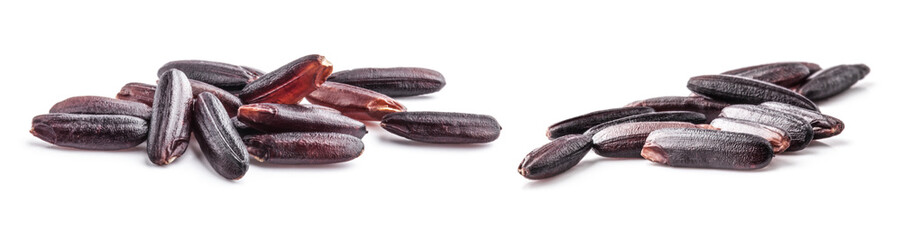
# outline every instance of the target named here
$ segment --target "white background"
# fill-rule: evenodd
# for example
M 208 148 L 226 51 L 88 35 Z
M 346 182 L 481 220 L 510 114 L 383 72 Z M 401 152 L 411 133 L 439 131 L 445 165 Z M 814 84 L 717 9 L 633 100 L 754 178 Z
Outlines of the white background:
M 612 3 L 551 1 L 475 2 L 388 2 L 368 1 L 214 2 L 150 1 L 143 3 L 76 1 L 14 1 L 0 6 L 0 63 L 3 81 L 2 143 L 4 156 L 0 183 L 0 239 L 270 239 L 602 239 L 789 239 L 899 239 L 901 160 L 899 156 L 898 99 L 900 88 L 900 7 L 889 1 L 744 1 L 735 3 L 682 1 Z M 389 134 L 370 123 L 364 156 L 346 163 L 323 166 L 278 167 L 253 164 L 244 179 L 234 182 L 225 180 L 210 169 L 195 143 L 185 155 L 169 166 L 159 167 L 148 162 L 143 145 L 129 151 L 101 152 L 64 149 L 43 142 L 28 133 L 31 117 L 46 112 L 54 103 L 71 96 L 88 95 L 113 96 L 125 82 L 153 82 L 158 67 L 170 60 L 206 59 L 250 66 L 269 71 L 299 57 L 314 53 L 325 55 L 339 70 L 361 67 L 419 66 L 441 71 L 448 85 L 436 95 L 399 99 L 411 110 L 461 111 L 494 115 L 504 127 L 500 139 L 487 145 L 449 146 L 414 143 Z M 847 63 L 867 63 L 872 74 L 844 94 L 819 104 L 824 112 L 846 121 L 844 134 L 814 143 L 802 152 L 779 155 L 768 168 L 756 172 L 671 168 L 643 160 L 610 160 L 590 154 L 571 171 L 547 181 L 529 181 L 518 175 L 515 168 L 528 152 L 546 143 L 545 128 L 554 122 L 594 110 L 619 107 L 634 100 L 667 95 L 685 95 L 687 78 L 762 63 L 792 60 L 817 62 L 824 67 Z

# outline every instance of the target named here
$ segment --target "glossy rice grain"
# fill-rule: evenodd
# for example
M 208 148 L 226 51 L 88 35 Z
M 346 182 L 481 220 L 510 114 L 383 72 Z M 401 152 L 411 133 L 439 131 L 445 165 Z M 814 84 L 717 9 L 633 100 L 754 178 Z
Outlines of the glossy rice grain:
M 336 72 L 331 75 L 327 81 L 343 83 L 367 89 L 384 94 L 391 97 L 402 97 L 422 95 L 436 92 L 443 88 L 445 84 L 445 80 L 442 74 L 434 70 L 422 68 L 410 67 L 396 67 L 394 68 L 361 68 Z
M 659 112 L 666 111 L 687 111 L 696 112 L 704 114 L 709 122 L 718 116 L 722 108 L 731 105 L 728 103 L 712 100 L 701 96 L 690 96 L 686 97 L 682 96 L 665 96 L 636 101 L 626 105 L 626 107 L 649 107 Z
M 775 84 L 776 85 L 788 88 L 799 84 L 811 74 L 809 67 L 802 63 L 798 62 L 783 62 L 779 63 L 775 63 L 765 64 L 733 70 L 721 73 L 725 75 L 735 75 L 754 79 Z
M 239 134 L 239 135 L 244 136 L 256 134 L 260 134 L 265 133 L 261 131 L 253 128 L 242 122 L 236 117 L 233 117 L 229 119 L 231 121 L 233 126 Z
M 237 94 L 243 103 L 268 103 L 295 104 L 299 102 L 325 82 L 326 78 L 331 74 L 333 67 L 331 63 L 322 56 L 314 54 L 302 57 L 266 74 L 251 82 Z
M 798 93 L 812 100 L 823 100 L 841 93 L 849 89 L 853 85 L 866 76 L 870 71 L 869 67 L 864 64 L 855 64 L 853 65 L 841 65 L 829 68 L 816 73 L 809 77 L 808 81 L 797 89 Z
M 608 127 L 601 130 L 592 137 L 592 148 L 595 153 L 601 156 L 608 157 L 631 158 L 641 158 L 640 154 L 647 136 L 652 132 L 659 129 L 668 128 L 693 128 L 716 129 L 706 124 L 696 124 L 684 122 L 627 122 Z
M 766 139 L 771 145 L 774 153 L 783 153 L 790 145 L 791 139 L 788 132 L 782 129 L 772 126 L 750 121 L 740 119 L 724 118 L 718 118 L 710 123 L 710 125 L 724 131 L 744 133 L 755 135 Z
M 826 138 L 838 135 L 844 130 L 844 123 L 840 120 L 834 117 L 824 114 L 806 109 L 783 103 L 775 102 L 766 102 L 758 105 L 760 106 L 787 114 L 793 115 L 809 122 L 813 128 L 814 134 L 814 139 L 819 139 Z
M 79 96 L 66 99 L 56 104 L 50 109 L 49 113 L 64 113 L 87 114 L 98 114 L 121 115 L 126 115 L 138 117 L 146 120 L 150 120 L 151 114 L 151 107 L 141 103 L 105 97 L 93 96 Z
M 117 150 L 131 148 L 140 144 L 147 138 L 148 128 L 148 121 L 137 117 L 122 115 L 100 115 L 80 114 L 52 113 L 37 116 L 33 118 L 30 133 L 42 140 L 55 145 L 80 149 L 93 150 Z
M 218 87 L 202 82 L 193 80 L 189 80 L 192 90 L 192 95 L 197 98 L 201 93 L 208 92 L 212 94 L 217 98 L 220 103 L 224 108 L 229 116 L 232 117 L 236 116 L 238 109 L 242 104 L 241 100 L 233 94 Z
M 781 102 L 801 107 L 812 110 L 818 111 L 818 107 L 810 100 L 786 88 L 766 82 L 744 77 L 728 75 L 704 75 L 693 77 L 689 80 L 687 86 L 690 90 L 698 94 L 717 100 L 735 104 L 757 104 L 770 101 Z
M 813 138 L 813 129 L 809 123 L 801 118 L 763 107 L 754 105 L 737 104 L 723 109 L 720 117 L 746 120 L 779 128 L 787 132 L 790 137 L 790 147 L 785 151 L 796 151 L 804 149 L 810 143 Z
M 630 116 L 654 112 L 655 110 L 651 108 L 642 106 L 638 106 L 634 107 L 627 107 L 602 110 L 588 113 L 570 118 L 551 125 L 546 132 L 546 136 L 550 139 L 554 139 L 563 136 L 573 134 L 582 134 L 592 127 L 606 122 Z
M 697 124 L 705 123 L 707 118 L 704 114 L 696 112 L 682 111 L 667 111 L 663 112 L 655 112 L 635 115 L 621 118 L 606 122 L 595 126 L 586 131 L 584 134 L 590 136 L 594 136 L 600 131 L 608 127 L 623 123 L 632 122 L 668 122 L 672 121 L 681 122 L 687 122 Z
M 759 169 L 768 165 L 775 154 L 767 140 L 755 135 L 733 132 L 703 129 L 675 128 L 655 130 L 648 137 L 641 153 L 644 158 L 654 162 L 670 166 L 679 167 L 726 169 L 743 170 Z
M 234 117 L 237 113 L 237 110 L 242 104 L 241 100 L 236 96 L 218 87 L 202 82 L 189 79 L 192 90 L 192 94 L 195 98 L 199 94 L 205 92 L 210 92 L 219 99 L 230 116 Z M 152 106 L 155 92 L 157 86 L 149 84 L 139 83 L 129 83 L 124 86 L 117 95 L 117 99 L 139 102 Z
M 325 82 L 320 88 L 313 92 L 308 97 L 308 101 L 314 104 L 324 106 L 338 110 L 344 115 L 362 121 L 379 121 L 387 114 L 406 111 L 406 107 L 390 97 L 380 93 L 366 89 L 345 84 L 332 82 Z
M 589 151 L 591 147 L 591 137 L 580 134 L 573 134 L 560 137 L 543 146 L 532 151 L 522 161 L 518 168 L 518 172 L 526 178 L 535 180 L 549 178 L 565 172 L 580 162 L 580 161 Z
M 402 137 L 419 142 L 453 144 L 478 143 L 485 143 L 493 141 L 499 137 L 501 129 L 500 125 L 493 117 L 486 115 L 464 113 L 442 112 L 399 112 L 386 115 L 382 120 L 381 125 L 385 130 Z
M 163 74 L 155 93 L 147 144 L 147 151 L 150 161 L 158 165 L 167 165 L 183 154 L 188 147 L 190 138 L 193 97 L 192 90 L 189 80 L 181 71 L 174 69 Z
M 843 132 L 845 126 L 843 121 L 835 117 L 828 115 L 823 115 L 828 119 L 828 123 L 833 127 L 829 129 L 821 128 L 814 132 L 814 139 L 820 139 L 827 138 L 838 135 Z
M 239 90 L 245 87 L 247 83 L 255 80 L 261 76 L 259 70 L 246 68 L 241 66 L 218 62 L 199 60 L 182 60 L 165 63 L 158 71 L 159 78 L 166 72 L 171 69 L 177 69 L 183 72 L 190 79 L 210 84 L 226 90 Z
M 156 85 L 134 82 L 124 85 L 116 96 L 117 99 L 130 101 L 142 103 L 148 106 L 152 106 L 156 89 Z
M 798 61 L 791 62 L 779 62 L 757 65 L 741 68 L 736 69 L 725 72 L 721 74 L 731 75 L 735 75 L 739 73 L 753 71 L 756 69 L 763 68 L 774 65 L 795 64 L 801 64 L 807 68 L 809 73 L 812 74 L 821 70 L 822 69 L 819 65 L 815 63 Z
M 238 120 L 251 127 L 258 130 L 271 133 L 286 132 L 333 132 L 346 134 L 361 138 L 367 133 L 364 123 L 339 114 L 306 105 L 261 103 L 257 104 L 244 105 L 239 109 Z
M 341 112 L 337 110 L 332 108 L 319 105 L 311 104 L 296 104 L 302 107 L 307 108 L 313 110 L 319 111 L 324 113 L 341 114 Z
M 242 138 L 234 127 L 225 109 L 216 96 L 208 92 L 200 93 L 195 101 L 193 111 L 194 131 L 196 139 L 203 152 L 205 157 L 215 171 L 220 175 L 228 179 L 236 180 L 242 178 L 248 170 L 248 156 L 247 149 L 243 142 Z
M 812 74 L 822 70 L 821 66 L 817 65 L 819 64 L 808 62 L 796 62 L 804 65 L 809 69 L 809 73 Z
M 259 162 L 279 164 L 325 164 L 343 162 L 351 160 L 360 156 L 364 149 L 364 144 L 359 138 L 345 134 L 335 133 L 308 133 L 293 132 L 287 133 L 264 134 L 245 136 L 244 140 L 247 146 L 249 154 Z
M 251 75 L 256 76 L 258 76 L 256 78 L 248 79 L 247 82 L 249 83 L 254 81 L 261 76 L 265 75 L 266 73 L 265 71 L 259 70 L 259 69 L 246 66 L 239 66 L 250 73 Z

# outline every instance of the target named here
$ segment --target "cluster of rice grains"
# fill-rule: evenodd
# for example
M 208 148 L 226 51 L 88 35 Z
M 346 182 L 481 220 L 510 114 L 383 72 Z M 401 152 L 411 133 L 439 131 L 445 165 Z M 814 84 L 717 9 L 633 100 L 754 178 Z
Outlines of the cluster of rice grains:
M 492 142 L 499 137 L 501 127 L 493 117 L 486 115 L 445 112 L 410 112 L 392 97 L 415 96 L 439 91 L 445 84 L 445 78 L 437 71 L 421 68 L 360 68 L 332 73 L 333 65 L 321 55 L 307 55 L 268 73 L 253 68 L 211 61 L 190 60 L 169 62 L 158 70 L 158 84 L 127 83 L 115 98 L 86 96 L 68 98 L 51 107 L 50 113 L 33 117 L 31 133 L 46 142 L 65 147 L 93 150 L 115 150 L 131 148 L 145 142 L 149 160 L 157 165 L 169 165 L 186 151 L 193 133 L 206 158 L 216 172 L 227 179 L 239 180 L 249 170 L 249 157 L 266 164 L 325 164 L 349 161 L 361 155 L 365 146 L 361 140 L 367 132 L 364 121 L 381 121 L 381 126 L 387 131 L 412 140 L 431 143 L 467 144 Z M 312 104 L 298 103 L 305 98 Z
M 543 179 L 557 175 L 575 166 L 591 149 L 600 156 L 622 158 L 644 158 L 657 163 L 677 167 L 684 167 L 746 170 L 764 168 L 775 155 L 787 151 L 803 150 L 813 139 L 821 139 L 839 135 L 844 129 L 843 122 L 834 117 L 821 113 L 814 102 L 834 96 L 848 89 L 871 71 L 865 64 L 841 65 L 822 70 L 817 64 L 805 62 L 780 62 L 740 68 L 719 74 L 692 77 L 686 86 L 693 92 L 692 96 L 669 96 L 636 101 L 623 107 L 592 112 L 561 121 L 548 128 L 547 135 L 551 142 L 529 153 L 518 167 L 518 173 L 529 179 Z

